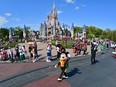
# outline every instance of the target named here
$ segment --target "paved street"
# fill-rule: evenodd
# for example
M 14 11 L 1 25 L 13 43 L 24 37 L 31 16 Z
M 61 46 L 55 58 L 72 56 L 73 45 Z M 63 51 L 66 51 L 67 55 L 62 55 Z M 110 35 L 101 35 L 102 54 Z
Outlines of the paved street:
M 1 68 L 0 75 L 1 73 L 0 83 L 0 87 L 111 87 L 109 86 L 114 87 L 116 86 L 115 80 L 116 74 L 115 76 L 116 70 L 116 61 L 112 56 L 111 51 L 112 53 L 112 49 L 108 50 L 106 50 L 106 53 L 102 55 L 99 53 L 98 53 L 96 58 L 98 62 L 94 65 L 90 65 L 90 55 L 86 56 L 82 56 L 73 58 L 72 57 L 69 63 L 70 65 L 70 67 L 68 71 L 69 78 L 68 79 L 64 79 L 61 83 L 57 82 L 57 79 L 61 70 L 54 68 L 54 65 L 58 62 L 57 60 L 50 62 L 52 63 L 47 63 L 43 61 L 42 62 L 30 63 L 23 63 L 5 64 L 1 64 Z
M 79 63 L 75 60 L 77 62 L 72 61 L 72 63 L 70 63 L 70 68 L 68 73 L 69 77 L 69 79 L 65 80 L 64 79 L 61 83 L 57 82 L 56 81 L 56 80 L 58 76 L 56 75 L 52 76 L 52 77 L 50 76 L 41 80 L 36 81 L 25 86 L 26 87 L 33 87 L 31 86 L 38 87 L 54 87 L 55 84 L 59 84 L 55 86 L 57 87 L 116 87 L 116 82 L 115 84 L 116 76 L 116 66 L 115 68 L 116 64 L 116 59 L 113 58 L 111 52 L 112 49 L 108 51 L 107 50 L 106 54 L 100 55 L 101 54 L 97 54 L 97 58 L 95 58 L 99 61 L 94 65 L 90 65 L 90 61 L 85 59 L 83 60 L 85 61 L 80 60 Z M 53 78 L 57 77 L 56 78 L 56 79 Z M 63 86 L 61 85 L 64 84 Z M 52 86 L 51 84 L 52 82 Z M 82 63 L 83 62 L 85 63 Z
M 116 5 L 116 0 L 0 0 L 0 60 L 0 87 L 116 87 L 116 27 L 115 23 L 116 19 L 116 13 L 115 9 Z

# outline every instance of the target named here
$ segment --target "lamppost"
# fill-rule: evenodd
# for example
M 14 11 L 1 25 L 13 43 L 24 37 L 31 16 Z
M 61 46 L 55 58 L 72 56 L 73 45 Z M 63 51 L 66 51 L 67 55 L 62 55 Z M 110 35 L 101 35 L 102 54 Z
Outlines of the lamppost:
M 47 25 L 45 21 L 44 22 L 45 33 L 44 42 L 48 41 L 47 40 L 47 34 L 48 30 L 47 29 Z
M 56 27 L 56 19 L 54 17 L 54 22 L 53 31 L 53 35 L 57 40 L 57 35 L 56 32 L 57 34 Z
M 10 28 L 9 33 L 9 41 L 13 40 L 12 39 L 12 28 Z
M 63 22 L 62 29 L 62 38 L 63 38 L 65 27 L 64 23 Z
M 68 33 L 68 29 L 66 29 L 66 48 L 67 46 L 67 41 L 68 37 L 67 39 Z

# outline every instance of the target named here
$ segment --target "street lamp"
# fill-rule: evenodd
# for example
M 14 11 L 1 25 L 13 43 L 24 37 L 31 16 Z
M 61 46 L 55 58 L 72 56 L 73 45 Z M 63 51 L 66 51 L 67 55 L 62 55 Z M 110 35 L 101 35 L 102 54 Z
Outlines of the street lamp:
M 67 46 L 67 39 L 68 33 L 68 29 L 66 29 L 66 48 Z

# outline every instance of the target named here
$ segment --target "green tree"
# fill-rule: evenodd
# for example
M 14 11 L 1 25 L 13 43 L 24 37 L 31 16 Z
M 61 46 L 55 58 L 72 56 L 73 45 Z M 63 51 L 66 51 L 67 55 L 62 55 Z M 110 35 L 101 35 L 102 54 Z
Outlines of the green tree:
M 22 41 L 23 37 L 23 27 L 22 29 L 19 25 L 18 27 L 15 27 L 14 30 L 14 35 L 15 35 L 19 36 L 19 40 L 20 38 Z
M 10 38 L 8 38 L 9 36 L 9 30 L 6 28 L 0 28 L 0 35 L 3 40 L 6 41 Z
M 82 28 L 77 26 L 75 26 L 74 29 L 74 36 L 76 36 L 76 34 L 80 31 L 82 31 Z

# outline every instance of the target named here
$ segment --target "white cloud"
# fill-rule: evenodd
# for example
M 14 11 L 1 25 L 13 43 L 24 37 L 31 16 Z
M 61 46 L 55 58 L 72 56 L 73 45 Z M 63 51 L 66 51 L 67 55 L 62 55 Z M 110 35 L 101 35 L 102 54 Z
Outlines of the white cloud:
M 61 11 L 57 11 L 58 14 L 64 13 Z
M 1 16 L 0 17 L 0 26 L 2 26 L 4 24 L 8 22 L 6 18 Z
M 78 10 L 79 8 L 79 6 L 76 6 L 75 9 Z
M 11 16 L 11 13 L 5 13 L 6 16 Z
M 64 0 L 68 3 L 74 3 L 74 0 Z

